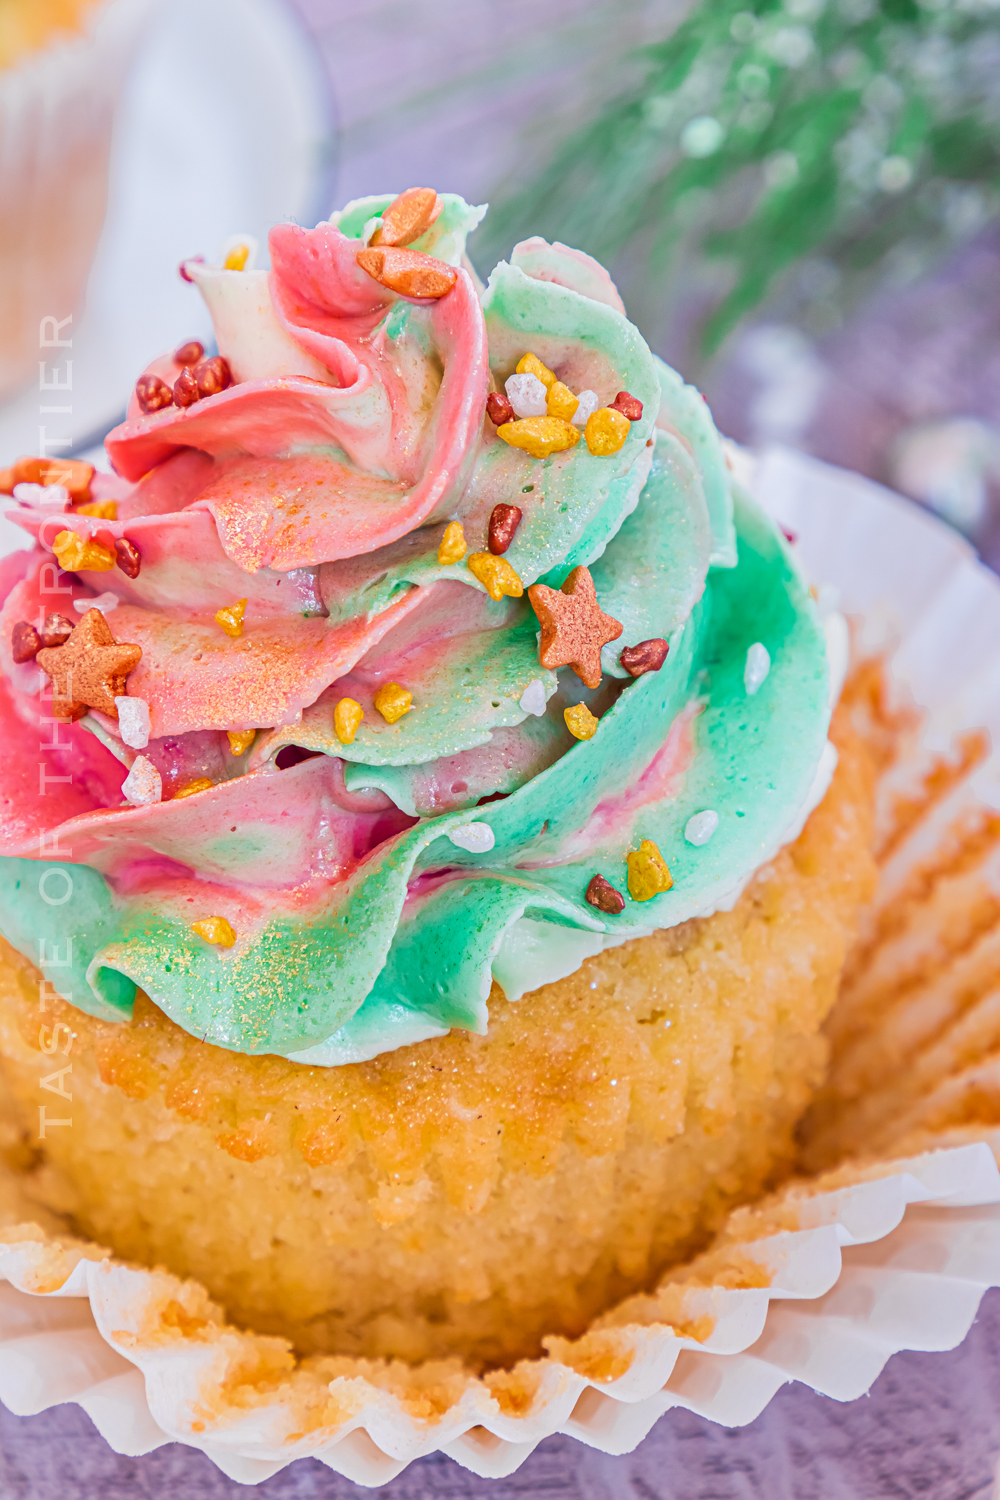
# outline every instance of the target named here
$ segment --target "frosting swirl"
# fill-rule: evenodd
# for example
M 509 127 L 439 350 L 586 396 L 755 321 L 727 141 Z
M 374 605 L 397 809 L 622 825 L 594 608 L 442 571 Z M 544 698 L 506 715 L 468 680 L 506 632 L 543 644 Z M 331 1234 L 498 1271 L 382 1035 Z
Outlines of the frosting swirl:
M 441 194 L 433 221 L 408 249 L 453 269 L 445 296 L 407 297 L 359 265 L 358 251 L 388 219 L 389 197 L 361 200 L 312 230 L 281 224 L 270 232 L 270 271 L 186 265 L 209 307 L 230 383 L 198 399 L 143 411 L 136 400 L 106 443 L 117 476 L 96 476 L 84 510 L 23 503 L 13 514 L 36 544 L 2 563 L 0 702 L 8 749 L 0 781 L 6 812 L 0 842 L 0 929 L 72 1004 L 110 1020 L 127 1017 L 138 985 L 185 1030 L 232 1050 L 338 1065 L 460 1027 L 485 1032 L 492 979 L 513 999 L 605 946 L 718 909 L 797 828 L 821 767 L 830 707 L 822 626 L 788 548 L 769 521 L 733 486 L 707 405 L 647 349 L 604 270 L 578 251 L 529 239 L 480 286 L 464 254 L 465 238 L 484 212 Z M 596 454 L 584 439 L 539 458 L 509 442 L 485 411 L 528 352 L 573 394 L 592 390 L 603 408 L 627 391 L 633 416 L 616 451 Z M 87 621 L 96 599 L 116 642 L 142 648 L 112 715 L 90 704 L 73 720 L 55 719 L 47 676 L 18 643 L 52 611 Z M 621 633 L 599 648 L 600 680 L 539 660 L 540 599 L 581 579 Z M 497 505 L 521 513 L 503 557 L 509 588 L 492 587 L 487 537 Z M 188 366 L 167 355 L 151 364 L 145 389 L 173 387 Z M 670 875 L 632 879 L 651 849 Z M 661 640 L 658 669 L 629 672 Z M 747 665 L 751 648 L 771 667 L 761 683 Z M 467 552 L 442 545 L 458 524 Z

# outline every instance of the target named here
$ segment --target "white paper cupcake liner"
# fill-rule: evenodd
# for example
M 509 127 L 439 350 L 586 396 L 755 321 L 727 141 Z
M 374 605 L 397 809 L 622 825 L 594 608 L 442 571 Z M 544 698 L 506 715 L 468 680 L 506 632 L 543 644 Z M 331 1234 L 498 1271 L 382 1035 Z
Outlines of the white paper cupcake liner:
M 0 1248 L 0 1401 L 25 1415 L 70 1400 L 82 1405 L 115 1451 L 136 1456 L 173 1440 L 198 1448 L 234 1481 L 259 1483 L 300 1457 L 312 1456 L 362 1486 L 384 1485 L 417 1457 L 440 1450 L 485 1478 L 511 1474 L 543 1438 L 562 1431 L 610 1455 L 630 1451 L 664 1412 L 677 1405 L 731 1427 L 753 1421 L 784 1382 L 797 1379 L 839 1401 L 867 1392 L 891 1354 L 901 1349 L 944 1350 L 964 1339 L 986 1288 L 1000 1284 L 1000 1130 L 972 1126 L 927 1132 L 943 1093 L 962 1085 L 962 1073 L 933 1089 L 908 1123 L 930 1150 L 874 1164 L 847 1166 L 818 1180 L 793 1183 L 763 1204 L 737 1212 L 715 1246 L 696 1261 L 669 1274 L 654 1295 L 629 1298 L 576 1342 L 554 1341 L 550 1358 L 519 1366 L 521 1401 L 504 1403 L 502 1390 L 472 1376 L 399 1376 L 362 1362 L 322 1387 L 305 1369 L 254 1387 L 248 1374 L 267 1353 L 268 1341 L 212 1321 L 198 1323 L 198 1294 L 171 1275 L 141 1270 L 37 1234 Z M 1000 585 L 953 532 L 874 484 L 777 449 L 749 467 L 745 477 L 778 520 L 797 534 L 805 571 L 838 591 L 841 609 L 864 618 L 867 637 L 896 646 L 894 673 L 928 714 L 922 756 L 946 747 L 957 729 L 1000 726 Z M 939 808 L 942 831 L 961 803 L 1000 805 L 994 756 L 953 785 Z M 883 883 L 903 888 L 936 824 L 933 818 L 886 864 Z M 1000 1063 L 991 1055 L 965 1072 L 1000 1079 Z
M 41 344 L 40 320 L 52 317 L 57 323 L 78 312 L 104 216 L 114 113 L 129 62 L 151 8 L 151 0 L 106 0 L 94 10 L 83 35 L 54 37 L 50 45 L 0 74 L 0 343 L 0 400 L 37 377 L 39 359 L 60 366 L 68 351 L 53 341 L 72 337 L 72 324 L 48 333 L 50 345 Z M 58 378 L 65 384 L 64 368 Z

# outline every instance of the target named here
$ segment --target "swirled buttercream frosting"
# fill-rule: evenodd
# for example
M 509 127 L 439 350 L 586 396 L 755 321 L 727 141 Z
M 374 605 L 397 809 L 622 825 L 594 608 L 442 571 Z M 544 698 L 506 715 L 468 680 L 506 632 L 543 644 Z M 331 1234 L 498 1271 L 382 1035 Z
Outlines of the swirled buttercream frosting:
M 830 699 L 823 627 L 785 539 L 733 481 L 706 403 L 646 347 L 603 268 L 579 252 L 533 238 L 480 283 L 464 249 L 483 212 L 452 196 L 416 191 L 358 201 L 311 230 L 281 223 L 269 235 L 270 270 L 254 269 L 250 243 L 182 268 L 210 309 L 219 353 L 191 344 L 152 362 L 106 446 L 114 475 L 46 460 L 20 460 L 0 483 L 33 546 L 4 560 L 0 695 L 4 720 L 0 929 L 66 1001 L 109 1022 L 128 1018 L 138 986 L 183 1029 L 221 1047 L 335 1066 L 460 1028 L 485 1033 L 492 981 L 512 1000 L 602 949 L 724 907 L 799 826 L 822 781 Z

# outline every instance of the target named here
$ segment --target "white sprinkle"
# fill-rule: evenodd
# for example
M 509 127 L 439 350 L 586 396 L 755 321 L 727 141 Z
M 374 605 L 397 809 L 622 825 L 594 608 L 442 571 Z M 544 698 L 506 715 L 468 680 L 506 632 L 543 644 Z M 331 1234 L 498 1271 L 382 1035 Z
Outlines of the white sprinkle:
M 545 416 L 547 411 L 547 394 L 545 384 L 534 374 L 514 374 L 505 381 L 505 390 L 518 418 Z
M 534 679 L 523 692 L 519 701 L 519 705 L 526 713 L 536 716 L 543 716 L 546 711 L 546 697 L 543 682 L 539 679 Z
M 479 822 L 473 822 L 457 829 L 449 834 L 450 841 L 459 847 L 474 853 L 484 853 L 489 851 L 494 847 L 495 837 L 492 829 L 489 825 Z
M 694 815 L 687 822 L 684 835 L 687 842 L 696 846 L 701 846 L 707 843 L 717 829 L 719 822 L 718 814 L 714 810 L 708 809 Z
M 748 695 L 755 695 L 766 679 L 769 673 L 771 665 L 771 658 L 765 646 L 759 642 L 755 642 L 748 650 L 744 673 L 744 681 L 745 689 Z
M 122 785 L 122 792 L 128 802 L 134 806 L 139 806 L 159 803 L 162 798 L 162 783 L 160 775 L 148 759 L 140 755 L 136 758 L 128 775 Z
M 21 482 L 14 486 L 13 497 L 21 504 L 41 509 L 49 509 L 61 512 L 66 510 L 70 502 L 68 490 L 63 486 L 58 484 L 46 486 L 37 483 Z
M 117 595 L 109 591 L 91 598 L 81 598 L 73 600 L 73 607 L 82 614 L 91 609 L 96 609 L 105 615 L 116 608 L 121 601 Z
M 586 389 L 578 394 L 578 406 L 571 420 L 574 425 L 584 426 L 589 418 L 600 406 L 599 398 L 593 390 Z
M 118 711 L 119 732 L 124 743 L 132 748 L 141 749 L 148 745 L 151 723 L 148 703 L 140 697 L 120 696 L 115 698 L 115 704 Z

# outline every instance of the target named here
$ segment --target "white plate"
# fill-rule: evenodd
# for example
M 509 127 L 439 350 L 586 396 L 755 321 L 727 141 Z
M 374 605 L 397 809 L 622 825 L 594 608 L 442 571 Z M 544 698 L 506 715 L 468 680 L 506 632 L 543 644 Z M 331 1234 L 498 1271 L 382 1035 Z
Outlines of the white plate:
M 331 211 L 333 183 L 334 111 L 329 83 L 315 47 L 283 0 L 170 0 L 153 21 L 129 79 L 116 128 L 107 219 L 90 280 L 86 308 L 74 329 L 72 413 L 40 418 L 73 445 L 57 451 L 64 455 L 95 445 L 122 416 L 133 383 L 150 357 L 185 338 L 209 336 L 212 327 L 195 288 L 179 279 L 177 264 L 184 256 L 213 253 L 233 233 L 252 233 L 265 249 L 268 226 L 287 217 L 311 224 Z M 0 466 L 38 449 L 39 403 L 54 400 L 31 389 L 0 410 Z

